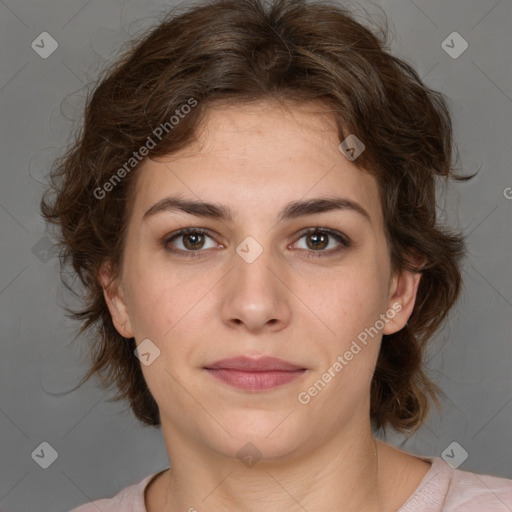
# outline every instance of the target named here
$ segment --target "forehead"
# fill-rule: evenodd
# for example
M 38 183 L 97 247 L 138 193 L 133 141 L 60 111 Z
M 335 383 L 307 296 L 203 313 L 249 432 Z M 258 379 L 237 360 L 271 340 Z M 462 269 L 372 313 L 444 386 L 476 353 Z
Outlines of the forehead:
M 142 210 L 169 195 L 226 204 L 235 214 L 244 211 L 246 215 L 253 217 L 279 209 L 288 202 L 320 196 L 334 195 L 357 201 L 374 217 L 379 217 L 380 203 L 375 179 L 368 173 L 358 168 L 339 151 L 339 135 L 334 117 L 318 105 L 301 106 L 271 102 L 263 102 L 255 105 L 218 105 L 208 110 L 197 132 L 197 139 L 186 148 L 171 155 L 154 160 L 147 159 L 139 169 L 136 182 L 134 212 L 140 216 Z

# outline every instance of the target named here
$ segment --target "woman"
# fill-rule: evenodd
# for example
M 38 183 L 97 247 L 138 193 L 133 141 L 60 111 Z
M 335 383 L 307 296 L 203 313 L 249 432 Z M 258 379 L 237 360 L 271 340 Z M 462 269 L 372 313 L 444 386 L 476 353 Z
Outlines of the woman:
M 105 77 L 88 102 L 82 134 L 54 170 L 55 197 L 42 200 L 45 218 L 61 227 L 64 259 L 70 260 L 87 290 L 84 308 L 75 315 L 83 321 L 82 331 L 94 328 L 93 363 L 84 381 L 98 372 L 106 386 L 114 383 L 140 421 L 161 427 L 171 467 L 125 489 L 113 498 L 84 505 L 74 511 L 170 512 L 175 510 L 202 511 L 435 511 L 510 510 L 512 481 L 454 470 L 443 459 L 412 456 L 376 439 L 374 433 L 391 428 L 403 433 L 420 427 L 438 390 L 424 372 L 422 360 L 425 345 L 444 320 L 460 292 L 463 238 L 436 223 L 435 180 L 463 179 L 452 172 L 452 138 L 450 114 L 442 95 L 427 88 L 410 66 L 387 53 L 384 43 L 342 8 L 326 3 L 278 0 L 267 6 L 257 0 L 225 0 L 200 4 L 179 15 L 172 15 L 143 37 Z

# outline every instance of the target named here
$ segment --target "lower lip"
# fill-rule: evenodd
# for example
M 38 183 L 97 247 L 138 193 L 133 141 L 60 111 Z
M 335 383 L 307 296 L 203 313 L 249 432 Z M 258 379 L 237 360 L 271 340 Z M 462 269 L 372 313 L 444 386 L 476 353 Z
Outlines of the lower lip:
M 209 374 L 227 384 L 240 389 L 251 391 L 262 391 L 274 388 L 292 381 L 300 377 L 307 370 L 285 371 L 276 370 L 272 371 L 262 371 L 258 372 L 252 371 L 244 371 L 229 369 L 206 369 Z

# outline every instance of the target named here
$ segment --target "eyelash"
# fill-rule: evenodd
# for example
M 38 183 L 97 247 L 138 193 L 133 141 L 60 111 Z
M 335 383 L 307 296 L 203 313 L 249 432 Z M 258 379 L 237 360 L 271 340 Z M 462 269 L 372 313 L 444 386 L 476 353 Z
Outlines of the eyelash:
M 314 258 L 330 256 L 338 253 L 340 249 L 349 247 L 352 245 L 350 240 L 344 235 L 336 231 L 326 228 L 314 227 L 316 228 L 310 228 L 305 231 L 301 232 L 297 241 L 310 234 L 322 234 L 333 238 L 342 245 L 340 247 L 326 251 L 324 250 L 321 251 L 307 250 L 307 258 L 312 257 Z M 203 257 L 204 250 L 200 249 L 196 251 L 185 251 L 181 249 L 174 249 L 169 247 L 169 244 L 181 236 L 184 236 L 188 234 L 199 234 L 208 236 L 209 238 L 213 238 L 208 231 L 201 228 L 184 228 L 172 234 L 164 239 L 163 244 L 165 249 L 170 252 L 185 257 Z

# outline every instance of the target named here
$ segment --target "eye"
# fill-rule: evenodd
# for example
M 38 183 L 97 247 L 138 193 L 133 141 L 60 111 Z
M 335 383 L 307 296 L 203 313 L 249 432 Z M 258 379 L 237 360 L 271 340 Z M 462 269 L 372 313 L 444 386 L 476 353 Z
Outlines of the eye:
M 350 239 L 345 235 L 339 232 L 329 229 L 316 227 L 303 232 L 300 236 L 299 241 L 294 243 L 292 247 L 307 251 L 307 257 L 319 257 L 331 255 L 351 246 Z M 224 246 L 216 243 L 208 231 L 200 228 L 186 228 L 178 231 L 165 238 L 163 245 L 167 251 L 188 257 L 197 257 L 203 255 L 206 249 L 219 248 L 223 248 Z M 297 247 L 302 239 L 306 240 L 305 247 Z M 208 239 L 211 241 L 209 247 L 207 243 Z
M 294 247 L 305 250 L 309 252 L 308 256 L 318 257 L 327 256 L 349 247 L 351 244 L 349 239 L 342 233 L 328 229 L 316 227 L 303 232 L 299 240 L 306 239 L 305 247 L 296 247 L 300 242 L 295 242 Z
M 193 254 L 205 249 L 215 248 L 217 245 L 207 231 L 199 228 L 186 228 L 174 233 L 163 241 L 165 248 L 171 252 L 177 253 L 181 253 L 186 256 L 197 256 L 200 254 Z M 212 242 L 209 246 L 205 245 L 206 239 L 210 239 Z

